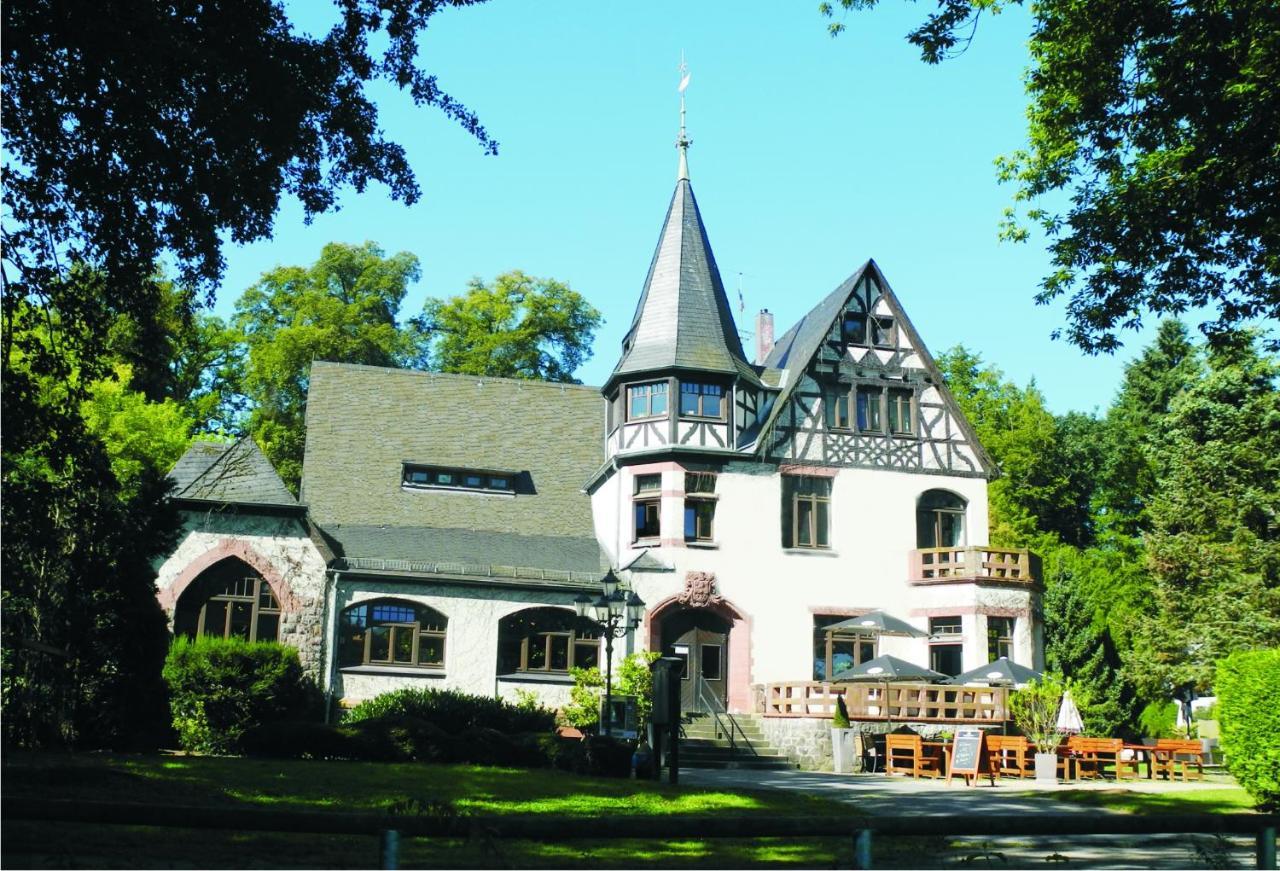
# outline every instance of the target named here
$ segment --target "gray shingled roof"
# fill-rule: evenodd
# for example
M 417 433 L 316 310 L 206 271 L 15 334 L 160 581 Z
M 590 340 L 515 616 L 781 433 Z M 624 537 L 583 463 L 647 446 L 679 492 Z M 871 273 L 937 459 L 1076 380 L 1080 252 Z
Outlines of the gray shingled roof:
M 347 560 L 385 559 L 424 564 L 440 563 L 599 572 L 606 564 L 595 539 L 590 500 L 580 489 L 603 460 L 603 402 L 596 387 L 420 372 L 316 361 L 311 373 L 302 492 L 313 518 L 337 544 Z M 448 492 L 402 488 L 402 469 L 405 462 L 457 468 L 513 471 L 518 475 L 517 495 Z
M 196 442 L 181 457 L 169 474 L 175 485 L 174 498 L 224 502 L 241 504 L 284 505 L 294 506 L 298 504 L 252 438 L 244 437 L 232 443 Z
M 730 308 L 690 183 L 680 179 L 676 187 L 633 320 L 623 344 L 623 353 L 606 387 L 623 375 L 676 368 L 723 373 L 738 376 L 757 384 L 758 377 L 745 358 Z

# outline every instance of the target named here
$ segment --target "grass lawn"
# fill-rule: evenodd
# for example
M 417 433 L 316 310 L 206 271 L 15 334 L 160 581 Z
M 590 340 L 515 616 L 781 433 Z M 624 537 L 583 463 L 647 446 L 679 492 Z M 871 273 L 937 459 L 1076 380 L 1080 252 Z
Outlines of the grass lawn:
M 505 769 L 476 766 L 270 760 L 168 756 L 65 755 L 10 753 L 2 764 L 5 805 L 30 797 L 322 811 L 384 811 L 445 805 L 474 815 L 547 814 L 549 827 L 566 818 L 588 820 L 626 815 L 828 816 L 853 814 L 852 806 L 789 791 L 719 791 L 636 781 L 577 777 L 556 771 Z M 370 836 L 321 835 L 14 821 L 6 821 L 0 855 L 3 867 L 239 868 L 376 867 L 378 842 Z M 480 834 L 467 839 L 405 839 L 401 846 L 401 867 L 444 868 L 537 867 L 612 868 L 646 865 L 675 868 L 794 867 L 849 867 L 853 846 L 849 838 L 736 838 L 691 840 L 590 839 L 553 842 L 496 839 Z M 1065 790 L 1042 793 L 1044 802 L 1066 801 L 1134 813 L 1242 811 L 1250 808 L 1243 789 L 1225 788 L 1161 794 L 1108 790 Z M 875 867 L 931 867 L 980 862 L 985 849 L 958 838 L 875 839 Z

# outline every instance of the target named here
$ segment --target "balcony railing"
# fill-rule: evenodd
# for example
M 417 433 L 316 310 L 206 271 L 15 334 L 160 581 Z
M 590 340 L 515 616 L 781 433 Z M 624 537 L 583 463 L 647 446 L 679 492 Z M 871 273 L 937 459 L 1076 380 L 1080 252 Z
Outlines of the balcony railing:
M 861 721 L 930 722 L 999 722 L 1007 719 L 1007 689 L 1000 687 L 974 687 L 929 685 L 917 683 L 861 683 L 835 684 L 823 682 L 785 682 L 765 685 L 765 717 L 802 717 L 829 719 L 833 717 L 837 696 L 843 696 L 850 719 Z
M 982 582 L 1033 585 L 1041 581 L 1041 561 L 1039 556 L 1026 549 L 1006 549 L 970 546 L 966 547 L 926 548 L 909 551 L 909 582 L 916 585 L 974 582 Z

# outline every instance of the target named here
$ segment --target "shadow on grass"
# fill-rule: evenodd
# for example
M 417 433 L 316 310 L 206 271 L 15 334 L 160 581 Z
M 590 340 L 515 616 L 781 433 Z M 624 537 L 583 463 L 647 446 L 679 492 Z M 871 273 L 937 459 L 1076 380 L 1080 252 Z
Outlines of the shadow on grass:
M 1176 792 L 1140 792 L 1121 789 L 1093 790 L 1064 790 L 1051 793 L 1056 800 L 1081 805 L 1142 815 L 1153 815 L 1175 813 L 1233 813 L 1250 812 L 1254 810 L 1252 801 L 1244 790 L 1239 788 L 1223 788 Z

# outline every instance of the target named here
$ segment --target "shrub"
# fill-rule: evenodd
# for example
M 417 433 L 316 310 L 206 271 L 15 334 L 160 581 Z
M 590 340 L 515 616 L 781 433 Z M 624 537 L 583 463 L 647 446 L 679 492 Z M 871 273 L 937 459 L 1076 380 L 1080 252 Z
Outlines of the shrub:
M 352 729 L 308 721 L 281 721 L 258 725 L 246 730 L 241 738 L 240 747 L 246 755 L 254 757 L 305 759 L 362 759 L 367 757 L 359 734 Z
M 512 704 L 500 698 L 473 695 L 447 690 L 425 689 L 400 689 L 362 702 L 346 713 L 342 722 L 352 724 L 362 721 L 388 717 L 411 717 L 428 723 L 452 735 L 480 729 L 490 729 L 510 735 L 529 732 L 549 732 L 554 726 L 555 716 L 553 711 L 539 706 L 529 706 L 524 699 L 520 704 Z
M 1139 728 L 1144 736 L 1156 738 L 1170 738 L 1175 736 L 1178 713 L 1178 704 L 1174 701 L 1148 703 L 1141 712 L 1138 719 Z
M 169 689 L 173 726 L 183 750 L 220 755 L 239 751 L 242 734 L 255 726 L 292 719 L 305 719 L 316 714 L 320 696 L 303 673 L 295 648 L 268 642 L 250 643 L 242 640 L 205 637 L 194 640 L 179 638 L 172 643 L 162 672 Z
M 1063 683 L 1052 675 L 1046 675 L 1039 680 L 1031 682 L 1023 689 L 1012 693 L 1009 702 L 1012 716 L 1016 726 L 1041 753 L 1053 753 L 1064 735 L 1057 727 L 1057 717 L 1065 689 Z
M 1272 811 L 1280 810 L 1280 707 L 1275 703 L 1280 694 L 1280 649 L 1237 652 L 1218 662 L 1216 668 L 1215 688 L 1220 712 L 1221 744 L 1228 769 L 1251 795 L 1261 809 Z
M 578 668 L 570 670 L 575 682 L 570 694 L 570 703 L 561 709 L 561 719 L 563 723 L 585 731 L 593 730 L 599 722 L 600 699 L 604 695 L 605 677 L 597 666 L 585 669 Z M 643 733 L 651 711 L 653 690 L 651 663 L 662 655 L 657 652 L 637 652 L 625 658 L 621 663 L 614 677 L 612 692 L 616 695 L 630 695 L 635 697 L 639 730 Z
M 837 729 L 846 729 L 850 728 L 850 723 L 843 695 L 836 696 L 836 707 L 833 715 L 832 724 L 832 728 Z

